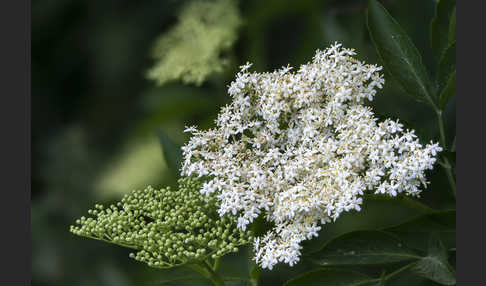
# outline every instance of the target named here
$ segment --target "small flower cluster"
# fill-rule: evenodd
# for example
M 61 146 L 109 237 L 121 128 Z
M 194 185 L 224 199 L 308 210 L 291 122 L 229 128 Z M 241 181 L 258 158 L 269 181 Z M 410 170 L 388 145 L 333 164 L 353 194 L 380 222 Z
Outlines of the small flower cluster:
M 193 174 L 210 178 L 201 188 L 201 193 L 208 195 L 215 193 L 221 204 L 218 212 L 222 216 L 229 213 L 238 216 L 238 227 L 243 230 L 261 213 L 276 226 L 266 234 L 254 240 L 255 260 L 264 268 L 272 268 L 278 261 L 292 265 L 299 261 L 301 242 L 317 236 L 322 224 L 336 220 L 343 211 L 359 210 L 362 203 L 361 195 L 366 191 L 394 196 L 400 193 L 417 197 L 427 184 L 424 172 L 433 168 L 436 154 L 443 149 L 434 143 L 423 146 L 419 143 L 413 130 L 404 130 L 402 124 L 392 120 L 378 121 L 369 107 L 364 106 L 365 100 L 372 100 L 377 88 L 381 88 L 385 81 L 380 73 L 381 67 L 365 64 L 352 57 L 355 53 L 350 49 L 341 48 L 338 43 L 323 51 L 317 51 L 313 61 L 301 66 L 296 72 L 291 72 L 291 66 L 269 73 L 247 73 L 250 64 L 243 66 L 229 87 L 232 103 L 222 109 L 216 121 L 216 128 L 200 132 L 194 127 L 186 129 L 194 135 L 183 148 L 184 159 L 182 169 L 184 176 Z
M 153 55 L 157 62 L 149 71 L 147 76 L 161 85 L 174 80 L 181 80 L 185 83 L 200 85 L 211 75 L 222 71 L 228 66 L 229 58 L 221 55 L 230 50 L 237 38 L 237 30 L 241 25 L 242 21 L 236 0 L 192 0 L 187 3 L 181 11 L 178 22 L 175 27 L 162 35 L 155 43 Z
M 130 254 L 132 258 L 145 263 L 152 267 L 167 268 L 208 257 L 217 258 L 231 252 L 237 252 L 238 246 L 248 243 L 251 239 L 250 232 L 237 229 L 235 217 L 230 216 L 221 218 L 216 214 L 217 200 L 213 197 L 205 197 L 200 195 L 199 190 L 202 185 L 195 177 L 187 177 L 179 180 L 179 190 L 173 190 L 169 187 L 159 190 L 149 187 L 142 191 L 135 191 L 125 197 L 115 205 L 105 208 L 101 205 L 96 205 L 94 209 L 87 212 L 94 217 L 82 217 L 76 221 L 77 225 L 71 227 L 71 232 L 77 235 L 105 241 L 137 250 L 139 252 Z

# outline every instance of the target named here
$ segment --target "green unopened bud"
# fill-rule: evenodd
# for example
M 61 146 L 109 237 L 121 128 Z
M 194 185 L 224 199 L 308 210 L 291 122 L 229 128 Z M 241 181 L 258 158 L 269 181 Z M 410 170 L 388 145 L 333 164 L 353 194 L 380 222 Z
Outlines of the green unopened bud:
M 216 212 L 216 206 L 217 200 L 202 195 L 198 192 L 202 186 L 202 182 L 194 177 L 186 177 L 179 180 L 179 190 L 172 190 L 168 188 L 158 190 L 148 187 L 142 191 L 135 191 L 125 196 L 121 201 L 105 209 L 102 205 L 96 204 L 93 210 L 87 211 L 92 217 L 82 217 L 76 221 L 76 226 L 70 226 L 70 231 L 74 234 L 89 237 L 101 238 L 119 244 L 141 250 L 136 253 L 130 253 L 130 257 L 154 267 L 167 267 L 180 265 L 190 260 L 204 258 L 207 252 L 206 248 L 217 251 L 210 256 L 215 259 L 227 253 L 237 251 L 237 246 L 247 242 L 248 232 L 242 232 L 236 229 L 236 222 L 234 217 L 220 217 Z

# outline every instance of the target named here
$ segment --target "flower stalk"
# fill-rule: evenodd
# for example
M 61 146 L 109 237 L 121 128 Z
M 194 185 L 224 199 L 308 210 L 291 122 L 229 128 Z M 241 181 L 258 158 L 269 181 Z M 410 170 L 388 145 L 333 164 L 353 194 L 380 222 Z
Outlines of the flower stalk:
M 452 171 L 452 167 L 448 159 L 445 155 L 443 155 L 441 165 L 446 173 L 447 179 L 450 186 L 452 195 L 456 198 L 456 183 L 453 176 Z M 437 115 L 439 128 L 441 145 L 446 149 L 450 149 L 447 146 L 445 127 L 444 120 L 443 112 L 441 111 L 442 110 L 436 109 L 436 113 Z M 451 150 L 455 151 L 455 138 Z
M 223 286 L 225 285 L 223 280 L 217 272 L 213 270 L 213 268 L 205 261 L 199 261 L 192 263 L 188 264 L 188 266 L 202 275 L 209 280 L 216 286 Z

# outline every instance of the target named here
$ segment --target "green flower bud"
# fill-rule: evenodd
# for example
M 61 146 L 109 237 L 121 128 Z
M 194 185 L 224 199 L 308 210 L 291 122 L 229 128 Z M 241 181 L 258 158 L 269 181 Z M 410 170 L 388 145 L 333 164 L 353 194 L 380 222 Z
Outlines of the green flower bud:
M 210 251 L 213 259 L 237 250 L 239 245 L 245 244 L 249 241 L 250 233 L 237 230 L 235 217 L 231 216 L 220 217 L 216 212 L 218 200 L 212 199 L 198 193 L 202 186 L 202 181 L 194 177 L 185 177 L 178 181 L 179 189 L 174 190 L 168 188 L 157 190 L 149 186 L 144 191 L 134 191 L 126 196 L 119 202 L 106 208 L 99 204 L 94 205 L 94 209 L 88 211 L 91 217 L 82 217 L 76 221 L 76 226 L 70 226 L 70 230 L 73 234 L 91 238 L 100 239 L 139 251 L 135 253 L 131 253 L 129 257 L 153 267 L 160 267 L 164 268 L 181 265 L 195 259 L 205 259 Z

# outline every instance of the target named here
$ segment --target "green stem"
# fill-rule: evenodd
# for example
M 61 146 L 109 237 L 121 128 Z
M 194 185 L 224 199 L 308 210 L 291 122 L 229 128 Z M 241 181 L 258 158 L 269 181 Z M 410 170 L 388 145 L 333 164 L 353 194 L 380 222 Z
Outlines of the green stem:
M 373 283 L 382 283 L 384 282 L 403 271 L 404 271 L 413 266 L 417 263 L 415 262 L 408 264 L 391 273 L 385 276 L 383 272 L 379 279 L 377 278 L 369 280 L 363 281 L 353 285 L 357 286 L 362 285 L 369 285 Z M 382 285 L 384 284 L 380 284 L 378 285 Z
M 446 139 L 445 132 L 444 121 L 443 117 L 442 112 L 441 110 L 436 110 L 436 112 L 438 119 L 440 135 L 441 146 L 442 145 L 444 149 L 447 149 Z
M 225 286 L 225 285 L 222 279 L 212 268 L 207 262 L 203 261 L 198 261 L 191 264 L 188 264 L 189 267 L 203 275 L 203 276 L 211 281 L 212 281 L 215 286 Z
M 205 262 L 203 262 L 209 274 L 209 278 L 213 283 L 216 286 L 224 286 L 224 283 L 221 277 L 212 269 L 210 265 Z
M 258 286 L 258 281 L 260 273 L 260 269 L 258 265 L 256 263 L 250 272 L 250 285 L 253 286 Z
M 448 159 L 444 156 L 443 158 L 444 162 L 443 167 L 445 169 L 447 177 L 449 184 L 451 187 L 452 193 L 455 199 L 456 197 L 456 185 L 452 172 L 452 168 L 450 163 Z
M 455 199 L 456 197 L 456 185 L 452 172 L 451 164 L 450 163 L 446 156 L 442 156 L 443 158 L 444 164 L 442 164 L 443 167 L 446 173 L 449 184 L 453 195 Z M 441 144 L 445 150 L 447 148 L 444 123 L 443 115 L 441 110 L 436 110 L 436 114 L 437 112 L 439 127 Z
M 213 270 L 216 271 L 218 270 L 220 263 L 220 257 L 219 257 L 215 259 L 213 267 Z
M 417 263 L 415 262 L 408 264 L 401 268 L 400 268 L 397 270 L 385 276 L 384 279 L 387 280 L 399 273 L 415 265 Z

